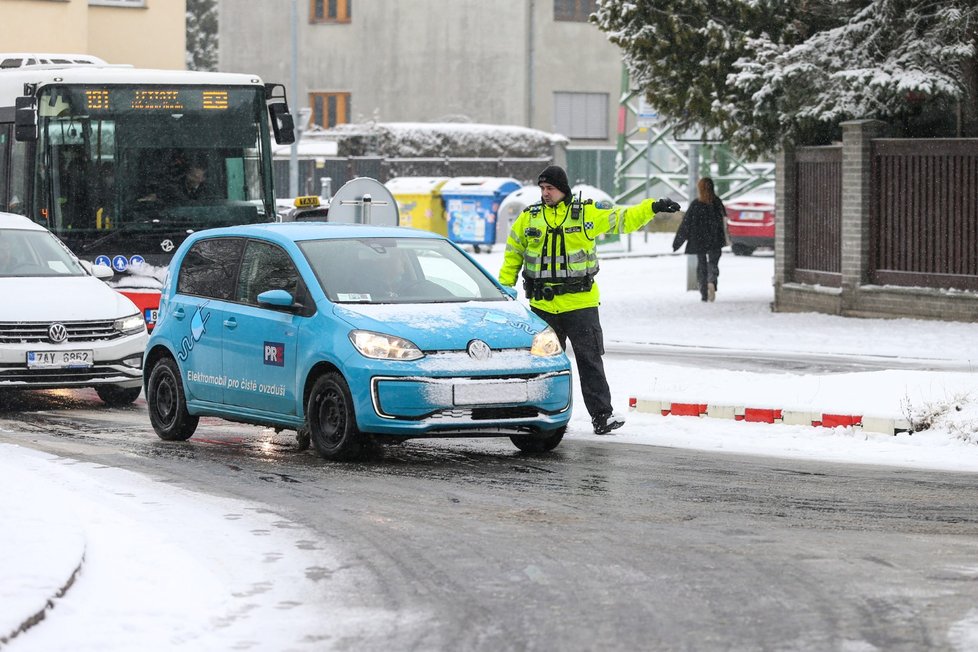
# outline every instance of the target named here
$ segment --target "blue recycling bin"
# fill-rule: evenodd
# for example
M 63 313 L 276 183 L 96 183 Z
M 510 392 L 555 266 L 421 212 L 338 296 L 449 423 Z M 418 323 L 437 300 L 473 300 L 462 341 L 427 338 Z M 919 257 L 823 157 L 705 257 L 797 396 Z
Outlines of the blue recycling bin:
M 504 198 L 522 186 L 516 179 L 507 177 L 455 177 L 447 181 L 441 188 L 440 193 L 444 203 L 447 220 L 449 240 L 461 244 L 473 244 L 478 252 L 480 245 L 486 245 L 489 249 L 496 240 L 496 229 L 498 209 Z

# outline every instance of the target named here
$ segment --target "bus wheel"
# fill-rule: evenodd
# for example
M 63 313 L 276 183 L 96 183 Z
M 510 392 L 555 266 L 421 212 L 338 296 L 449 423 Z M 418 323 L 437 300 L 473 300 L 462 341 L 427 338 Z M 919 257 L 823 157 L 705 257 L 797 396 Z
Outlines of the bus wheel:
M 200 418 L 188 413 L 186 399 L 177 364 L 172 358 L 164 357 L 157 361 L 150 372 L 147 388 L 146 400 L 151 423 L 158 436 L 166 441 L 183 441 L 189 439 L 195 431 Z
M 327 373 L 317 379 L 310 393 L 306 410 L 307 421 L 312 443 L 321 458 L 339 461 L 357 459 L 363 452 L 364 437 L 357 428 L 355 412 L 349 389 L 341 375 L 337 373 Z

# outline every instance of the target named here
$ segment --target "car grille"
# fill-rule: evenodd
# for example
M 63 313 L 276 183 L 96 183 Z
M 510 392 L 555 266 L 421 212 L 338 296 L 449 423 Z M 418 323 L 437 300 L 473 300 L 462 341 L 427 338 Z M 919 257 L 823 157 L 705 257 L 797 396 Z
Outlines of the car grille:
M 456 420 L 460 419 L 481 420 L 493 420 L 537 418 L 540 412 L 535 408 L 530 406 L 517 406 L 515 407 L 493 407 L 459 408 L 447 409 L 439 411 L 427 416 L 428 419 L 447 419 Z
M 96 321 L 71 321 L 61 322 L 67 329 L 67 342 L 86 342 L 110 340 L 120 338 L 124 334 L 114 328 L 114 320 L 98 320 Z M 50 343 L 48 332 L 49 327 L 55 322 L 0 322 L 0 344 L 31 343 Z
M 16 384 L 63 386 L 82 385 L 89 382 L 112 379 L 116 380 L 123 378 L 138 377 L 136 368 L 128 373 L 112 367 L 100 365 L 81 369 L 27 369 L 21 368 L 8 370 L 0 366 L 0 389 L 7 383 Z

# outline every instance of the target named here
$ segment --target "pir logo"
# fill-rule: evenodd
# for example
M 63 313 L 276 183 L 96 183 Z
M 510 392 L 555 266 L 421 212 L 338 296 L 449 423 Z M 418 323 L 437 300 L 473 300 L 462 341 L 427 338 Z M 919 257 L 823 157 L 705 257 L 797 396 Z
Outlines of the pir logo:
M 181 341 L 181 348 L 177 354 L 180 361 L 182 362 L 186 360 L 193 348 L 195 343 L 201 338 L 206 331 L 206 323 L 210 317 L 210 313 L 202 313 L 203 305 L 197 309 L 191 321 L 191 340 L 184 336 Z
M 283 343 L 273 342 L 269 342 L 265 341 L 263 346 L 264 352 L 264 364 L 267 365 L 283 367 L 285 362 L 285 347 Z

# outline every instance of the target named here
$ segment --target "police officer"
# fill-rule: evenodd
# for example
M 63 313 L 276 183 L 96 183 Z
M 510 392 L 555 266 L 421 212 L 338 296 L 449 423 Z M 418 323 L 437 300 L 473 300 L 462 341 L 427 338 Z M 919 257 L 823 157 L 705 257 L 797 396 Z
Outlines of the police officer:
M 624 418 L 613 412 L 610 391 L 603 366 L 603 336 L 598 314 L 599 292 L 594 279 L 599 267 L 595 239 L 603 233 L 627 233 L 637 230 L 653 219 L 655 213 L 679 211 L 679 205 L 670 199 L 646 200 L 635 206 L 600 206 L 572 195 L 565 170 L 558 166 L 549 166 L 538 177 L 542 201 L 526 208 L 515 221 L 509 234 L 499 279 L 504 285 L 515 286 L 522 267 L 523 284 L 532 310 L 553 327 L 564 349 L 568 338 L 573 346 L 584 402 L 596 434 L 606 434 L 624 425 Z

